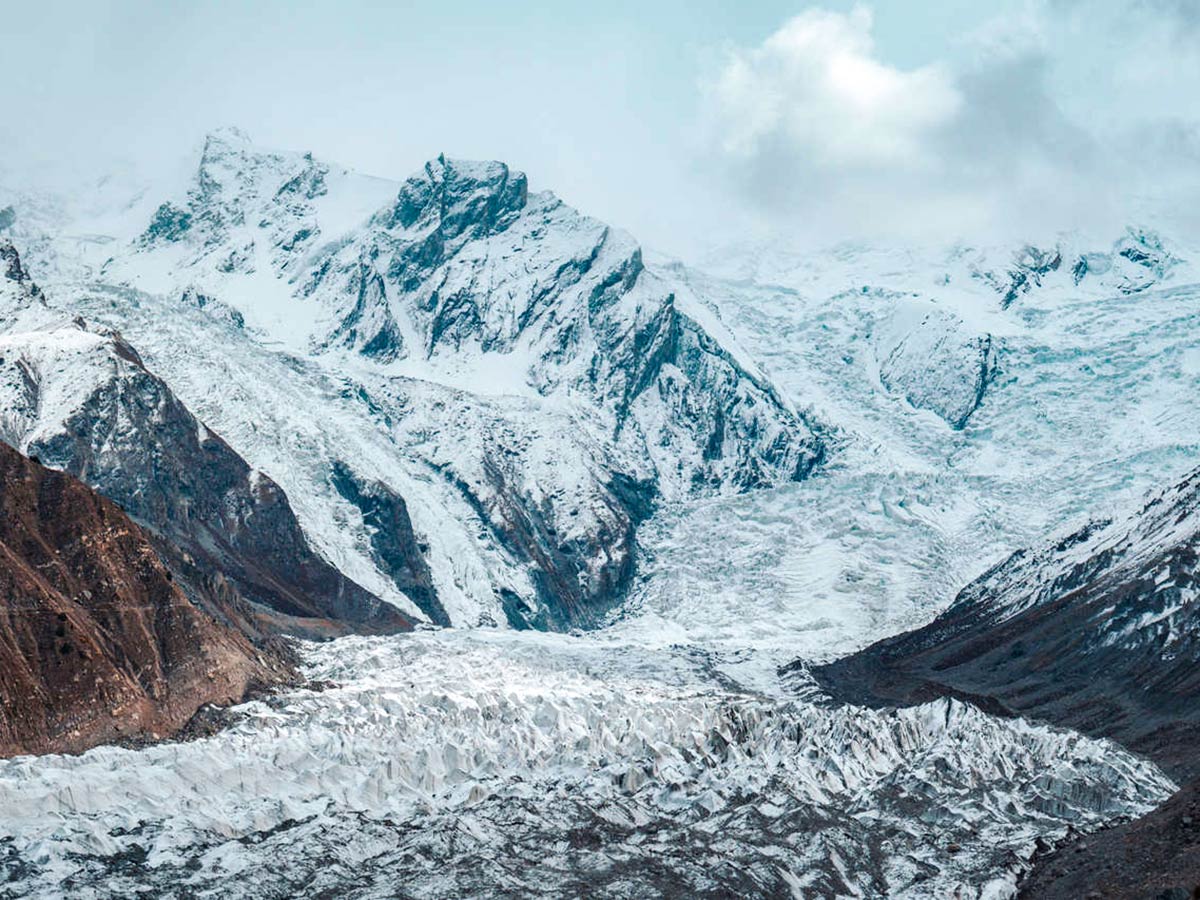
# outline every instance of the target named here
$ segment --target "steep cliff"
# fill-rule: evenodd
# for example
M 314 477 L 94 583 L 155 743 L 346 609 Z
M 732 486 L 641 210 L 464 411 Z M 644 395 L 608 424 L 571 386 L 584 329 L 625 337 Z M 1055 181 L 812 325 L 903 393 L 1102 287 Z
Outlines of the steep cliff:
M 205 703 L 237 703 L 251 688 L 273 686 L 291 675 L 286 655 L 269 646 L 255 647 L 241 634 L 200 609 L 186 597 L 156 553 L 147 535 L 117 506 L 68 475 L 50 470 L 0 443 L 0 755 L 81 750 L 99 743 L 167 735 L 178 729 Z

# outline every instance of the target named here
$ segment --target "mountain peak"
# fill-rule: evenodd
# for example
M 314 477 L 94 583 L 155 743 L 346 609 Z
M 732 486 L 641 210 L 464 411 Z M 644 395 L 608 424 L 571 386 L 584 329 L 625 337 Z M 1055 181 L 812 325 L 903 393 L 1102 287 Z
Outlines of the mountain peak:
M 470 229 L 474 235 L 501 229 L 525 207 L 528 197 L 528 185 L 525 173 L 513 171 L 504 162 L 455 160 L 440 154 L 437 158 L 426 163 L 422 172 L 406 180 L 393 207 L 383 219 L 384 226 L 409 228 L 422 221 L 440 228 L 445 238 L 454 238 Z
M 0 240 L 0 277 L 16 285 L 18 292 L 37 300 L 42 300 L 42 293 L 40 289 L 33 281 L 28 271 L 23 264 L 17 250 L 10 240 Z
M 212 130 L 205 136 L 205 145 L 218 144 L 246 147 L 251 146 L 253 142 L 250 137 L 244 130 L 232 125 L 227 125 Z

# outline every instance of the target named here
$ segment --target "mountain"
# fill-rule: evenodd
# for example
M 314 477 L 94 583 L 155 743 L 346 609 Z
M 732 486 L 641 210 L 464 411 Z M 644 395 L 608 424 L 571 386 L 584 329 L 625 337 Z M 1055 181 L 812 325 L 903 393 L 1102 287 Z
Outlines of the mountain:
M 116 332 L 89 329 L 82 319 L 66 322 L 50 308 L 9 244 L 0 249 L 10 263 L 6 276 L 0 279 L 0 303 L 11 329 L 0 337 L 0 440 L 54 468 L 71 473 L 119 504 L 136 520 L 165 541 L 176 572 L 211 584 L 219 580 L 256 609 L 246 626 L 252 633 L 283 631 L 313 635 L 359 631 L 390 631 L 410 628 L 410 619 L 338 572 L 311 550 L 281 489 L 269 477 L 253 469 L 218 436 L 192 415 L 163 381 L 148 370 L 133 347 Z
M 273 686 L 292 677 L 287 656 L 271 646 L 253 646 L 245 637 L 192 603 L 160 560 L 149 537 L 119 507 L 69 476 L 42 466 L 0 443 L 0 757 L 26 753 L 77 752 L 96 744 L 166 735 L 182 727 L 202 705 L 238 703 L 250 689 Z
M 576 212 L 502 163 L 433 159 L 403 183 L 366 178 L 306 154 L 267 151 L 230 132 L 211 135 L 179 184 L 38 204 L 0 195 L 44 294 L 0 309 L 0 338 L 13 346 L 0 413 L 19 446 L 105 484 L 148 525 L 177 585 L 251 636 L 288 626 L 282 611 L 247 597 L 295 571 L 299 545 L 410 624 L 415 633 L 296 644 L 304 676 L 328 688 L 284 690 L 222 716 L 229 726 L 202 743 L 154 746 L 116 766 L 107 750 L 70 765 L 0 765 L 0 852 L 19 863 L 10 889 L 51 897 L 60 884 L 106 896 L 185 883 L 196 890 L 394 892 L 397 869 L 415 893 L 709 893 L 1008 897 L 1040 844 L 1153 808 L 1176 787 L 1158 766 L 1108 741 L 1013 717 L 1008 701 L 955 684 L 902 711 L 824 704 L 791 659 L 826 662 L 938 615 L 981 571 L 1086 510 L 1095 514 L 1194 463 L 1199 366 L 1189 254 L 1163 238 L 1170 265 L 1148 266 L 1114 249 L 1074 283 L 1075 248 L 1110 247 L 1110 238 L 917 252 L 835 248 L 771 278 L 702 271 L 643 252 L 632 238 Z M 272 557 L 254 523 L 276 521 L 255 505 L 259 484 L 272 484 L 295 519 L 287 555 Z M 169 548 L 188 539 L 209 574 L 197 579 Z M 344 631 L 379 631 L 329 609 Z M 1120 288 L 1139 269 L 1154 276 L 1141 290 Z M 1026 280 L 1006 302 L 1018 262 Z M 211 451 L 224 461 L 197 477 Z
M 1199 469 L 1168 490 L 1153 495 L 1127 520 L 1093 523 L 1040 549 L 1018 551 L 962 590 L 950 608 L 925 627 L 880 642 L 856 654 L 812 670 L 818 681 L 841 698 L 872 704 L 923 702 L 938 695 L 969 697 L 989 708 L 1041 718 L 1091 734 L 1110 737 L 1152 758 L 1175 776 L 1196 777 L 1200 770 L 1195 748 L 1200 732 L 1200 582 L 1196 573 L 1200 546 L 1200 473 Z
M 626 595 L 636 567 L 635 531 L 660 503 L 744 492 L 807 478 L 830 453 L 829 430 L 785 400 L 684 284 L 647 268 L 633 239 L 574 211 L 550 194 L 529 192 L 525 176 L 501 164 L 434 160 L 402 185 L 360 176 L 302 154 L 265 151 L 229 130 L 208 136 L 191 182 L 164 202 L 130 202 L 121 214 L 62 232 L 110 230 L 103 241 L 31 237 L 60 309 L 124 334 L 187 405 L 197 410 L 250 464 L 282 486 L 315 548 L 353 580 L 414 618 L 440 623 L 562 628 L 595 625 Z
M 342 347 L 391 367 L 384 371 L 432 380 L 479 394 L 511 393 L 569 404 L 578 396 L 591 401 L 611 434 L 637 430 L 662 479 L 684 490 L 741 490 L 804 477 L 824 456 L 824 446 L 807 421 L 786 406 L 751 365 L 688 314 L 686 300 L 644 265 L 641 249 L 630 236 L 581 215 L 549 193 L 530 193 L 525 175 L 497 162 L 431 161 L 360 223 L 364 196 L 382 192 L 375 180 L 340 172 L 306 155 L 257 151 L 240 132 L 210 134 L 185 200 L 160 206 L 131 254 L 106 262 L 102 275 L 143 288 L 201 286 L 283 341 L 302 336 L 318 354 Z M 257 288 L 269 281 L 269 303 Z M 283 326 L 280 316 L 300 325 Z

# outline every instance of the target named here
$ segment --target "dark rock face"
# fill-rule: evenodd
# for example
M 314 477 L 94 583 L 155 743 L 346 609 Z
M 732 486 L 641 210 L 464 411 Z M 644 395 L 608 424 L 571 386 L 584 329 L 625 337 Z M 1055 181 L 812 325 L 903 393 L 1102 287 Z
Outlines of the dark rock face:
M 1022 883 L 1019 896 L 1023 900 L 1086 900 L 1093 897 L 1102 900 L 1192 900 L 1200 896 L 1200 781 L 1193 780 L 1153 813 L 1134 821 L 1117 825 L 1097 834 L 1075 837 L 1037 858 L 1034 872 Z
M 371 532 L 371 543 L 374 557 L 380 568 L 436 625 L 449 626 L 451 622 L 436 593 L 429 567 L 419 548 L 405 501 L 386 485 L 376 481 L 364 481 L 345 463 L 338 461 L 332 466 L 331 480 L 340 494 L 358 508 Z
M 535 590 L 542 605 L 537 614 L 515 594 L 507 592 L 500 599 L 511 627 L 564 630 L 574 627 L 594 627 L 622 598 L 634 574 L 636 527 L 641 518 L 623 502 L 629 495 L 607 489 L 599 498 L 604 508 L 590 511 L 597 521 L 597 531 L 585 539 L 567 537 L 560 532 L 564 513 L 548 504 L 532 504 L 519 488 L 520 478 L 503 460 L 489 458 L 483 466 L 488 483 L 486 500 L 470 484 L 458 483 L 460 491 L 508 551 L 531 563 Z
M 32 280 L 28 272 L 24 267 L 16 250 L 10 242 L 3 239 L 0 243 L 0 276 L 15 284 L 31 299 L 36 301 L 42 298 L 41 290 Z
M 277 621 L 278 627 L 298 634 L 325 635 L 350 631 L 387 632 L 407 629 L 411 624 L 404 615 L 351 581 L 311 551 L 282 490 L 269 477 L 255 471 L 220 438 L 197 421 L 162 381 L 145 369 L 133 349 L 116 335 L 111 338 L 116 355 L 127 363 L 117 377 L 101 382 L 55 434 L 28 441 L 26 451 L 53 467 L 69 472 L 121 504 L 132 516 L 185 553 L 202 571 L 221 574 L 241 595 Z
M 1198 470 L 1169 490 L 1151 498 L 1131 521 L 1112 526 L 1094 525 L 1039 551 L 1020 551 L 962 591 L 951 608 L 925 628 L 881 642 L 857 654 L 815 670 L 816 677 L 838 697 L 874 705 L 909 704 L 942 695 L 964 696 L 991 707 L 1045 719 L 1092 735 L 1110 737 L 1155 760 L 1177 779 L 1200 776 L 1200 665 L 1200 474 Z
M 205 703 L 238 703 L 250 688 L 270 686 L 292 676 L 287 660 L 271 647 L 255 647 L 241 634 L 201 610 L 185 596 L 155 552 L 147 535 L 115 505 L 68 475 L 45 468 L 0 443 L 0 755 L 51 752 L 77 752 L 102 742 L 161 736 L 177 731 Z
M 1057 248 L 1046 250 L 1029 245 L 1022 249 L 1014 258 L 1012 265 L 1003 277 L 989 276 L 1002 295 L 1001 306 L 1006 310 L 1023 294 L 1040 285 L 1044 276 L 1059 269 L 1063 261 L 1061 251 Z
M 192 223 L 192 215 L 188 211 L 175 207 L 168 203 L 164 203 L 159 206 L 143 237 L 145 243 L 165 242 L 169 243 L 177 241 L 187 233 Z

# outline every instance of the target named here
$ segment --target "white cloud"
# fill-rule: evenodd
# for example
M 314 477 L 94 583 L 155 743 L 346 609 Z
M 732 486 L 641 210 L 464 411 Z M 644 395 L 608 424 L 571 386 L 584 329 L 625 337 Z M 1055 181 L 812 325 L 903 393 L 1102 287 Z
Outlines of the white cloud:
M 790 226 L 822 239 L 858 236 L 977 237 L 986 232 L 1031 238 L 1062 229 L 1085 227 L 1107 229 L 1154 216 L 1153 203 L 1183 208 L 1197 197 L 1196 150 L 1200 142 L 1200 114 L 1191 95 L 1200 57 L 1191 41 L 1177 40 L 1184 26 L 1179 0 L 1121 0 L 1104 17 L 1075 0 L 1028 0 L 1020 9 L 997 16 L 960 41 L 955 58 L 907 69 L 891 65 L 874 44 L 872 13 L 861 6 L 848 14 L 812 9 L 790 20 L 756 46 L 732 51 L 705 90 L 713 162 L 740 199 L 774 231 Z
M 871 33 L 872 15 L 861 6 L 848 15 L 813 9 L 792 19 L 755 49 L 734 52 L 711 90 L 726 152 L 749 158 L 768 145 L 786 142 L 820 167 L 919 165 L 927 162 L 926 143 L 930 134 L 956 115 L 962 98 L 946 72 L 935 65 L 907 71 L 885 65 L 875 55 Z

